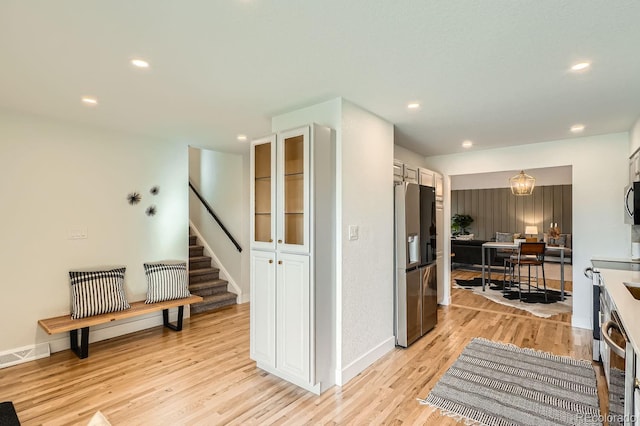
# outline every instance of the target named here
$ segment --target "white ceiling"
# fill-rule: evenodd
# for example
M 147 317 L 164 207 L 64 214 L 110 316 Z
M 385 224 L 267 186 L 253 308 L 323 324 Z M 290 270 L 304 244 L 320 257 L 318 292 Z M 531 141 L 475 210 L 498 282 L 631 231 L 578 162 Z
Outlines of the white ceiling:
M 627 131 L 640 115 L 640 2 L 636 0 L 487 0 L 483 1 L 459 0 L 108 0 L 0 0 L 0 108 L 134 133 L 237 152 L 246 150 L 247 143 L 236 142 L 237 133 L 255 137 L 269 133 L 271 116 L 332 98 L 340 95 L 396 125 L 396 143 L 426 155 L 460 152 L 463 139 L 475 140 L 474 150 L 574 137 L 567 128 L 578 122 L 586 124 L 585 135 Z M 594 63 L 590 72 L 576 75 L 567 71 L 572 63 L 584 60 Z M 152 63 L 148 71 L 134 70 L 127 61 L 139 56 Z M 101 103 L 93 109 L 80 103 L 82 95 L 95 95 Z M 420 101 L 423 107 L 413 112 L 405 107 L 409 101 Z

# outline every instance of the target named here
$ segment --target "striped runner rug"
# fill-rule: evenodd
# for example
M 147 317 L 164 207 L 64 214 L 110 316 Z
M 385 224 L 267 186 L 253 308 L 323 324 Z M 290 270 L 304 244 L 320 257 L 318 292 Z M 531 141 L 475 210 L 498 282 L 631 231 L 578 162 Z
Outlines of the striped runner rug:
M 440 409 L 443 414 L 473 424 L 497 426 L 518 425 L 602 425 L 602 418 L 600 414 L 595 372 L 590 361 L 583 361 L 475 337 L 465 348 L 460 356 L 441 378 L 427 397 L 419 402 Z

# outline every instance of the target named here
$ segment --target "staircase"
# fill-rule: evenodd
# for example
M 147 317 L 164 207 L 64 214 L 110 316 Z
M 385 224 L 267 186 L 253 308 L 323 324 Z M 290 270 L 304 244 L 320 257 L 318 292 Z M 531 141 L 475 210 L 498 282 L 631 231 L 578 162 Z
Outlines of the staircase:
M 219 278 L 219 269 L 211 266 L 211 257 L 204 255 L 204 247 L 198 244 L 196 235 L 192 235 L 190 229 L 189 242 L 189 291 L 204 298 L 202 302 L 191 304 L 191 314 L 214 311 L 223 307 L 236 304 L 236 294 L 227 291 L 227 286 L 228 282 Z

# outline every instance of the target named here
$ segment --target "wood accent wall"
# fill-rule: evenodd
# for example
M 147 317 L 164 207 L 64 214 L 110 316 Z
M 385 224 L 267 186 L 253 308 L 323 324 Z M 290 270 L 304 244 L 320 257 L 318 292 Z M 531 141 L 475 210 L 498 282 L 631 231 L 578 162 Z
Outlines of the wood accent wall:
M 496 232 L 524 233 L 526 225 L 537 225 L 540 237 L 548 230 L 551 223 L 556 221 L 562 233 L 571 233 L 572 225 L 572 185 L 535 186 L 532 196 L 514 196 L 509 188 L 458 190 L 452 191 L 451 208 L 452 217 L 456 213 L 469 215 L 475 220 L 467 230 L 475 235 L 474 239 L 489 240 L 494 238 Z

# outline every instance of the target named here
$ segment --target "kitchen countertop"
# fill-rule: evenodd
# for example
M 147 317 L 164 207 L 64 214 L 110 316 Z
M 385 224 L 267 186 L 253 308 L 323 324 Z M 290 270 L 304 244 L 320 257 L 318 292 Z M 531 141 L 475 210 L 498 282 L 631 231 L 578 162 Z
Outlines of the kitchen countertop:
M 617 312 L 622 322 L 627 335 L 636 353 L 640 353 L 640 300 L 636 300 L 625 286 L 623 282 L 640 283 L 640 271 L 609 269 L 598 267 L 606 289 L 615 304 Z

